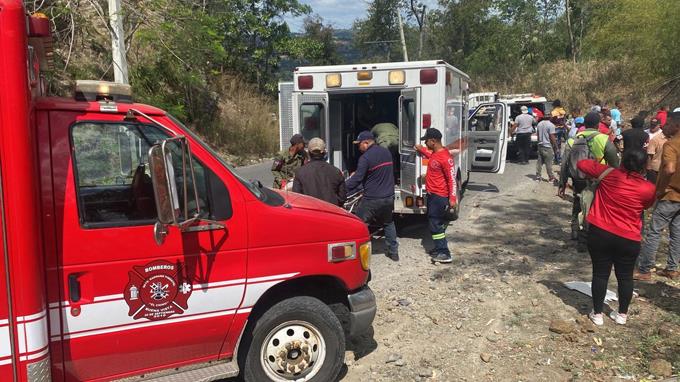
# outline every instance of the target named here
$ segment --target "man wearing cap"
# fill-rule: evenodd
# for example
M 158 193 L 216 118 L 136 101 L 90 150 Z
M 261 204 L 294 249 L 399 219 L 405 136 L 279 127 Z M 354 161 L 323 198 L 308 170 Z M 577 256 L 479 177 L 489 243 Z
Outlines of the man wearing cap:
M 558 196 L 565 197 L 566 188 L 569 178 L 572 177 L 573 198 L 571 228 L 571 239 L 577 240 L 577 248 L 578 252 L 586 252 L 587 238 L 587 230 L 581 228 L 579 223 L 578 216 L 581 211 L 580 195 L 587 185 L 586 180 L 576 179 L 570 172 L 570 152 L 576 138 L 583 137 L 587 139 L 593 135 L 588 142 L 590 152 L 594 158 L 604 164 L 614 167 L 618 167 L 619 161 L 616 148 L 610 140 L 608 134 L 601 134 L 598 130 L 600 122 L 600 114 L 591 110 L 584 118 L 585 130 L 578 132 L 574 138 L 568 139 L 565 148 L 561 165 L 558 193 Z
M 515 138 L 519 151 L 519 164 L 528 164 L 531 146 L 531 136 L 533 132 L 533 127 L 536 122 L 533 116 L 529 114 L 528 106 L 521 106 L 521 114 L 516 117 L 512 129 L 511 134 L 515 134 Z
M 368 225 L 378 225 L 384 228 L 387 251 L 386 255 L 394 261 L 399 261 L 396 228 L 393 221 L 394 199 L 394 189 L 395 185 L 393 169 L 393 159 L 389 150 L 376 144 L 374 135 L 369 131 L 362 131 L 354 142 L 362 153 L 358 161 L 357 171 L 346 181 L 346 187 L 350 195 L 363 187 L 363 196 L 357 208 L 357 215 Z
M 291 137 L 290 142 L 291 146 L 286 150 L 282 150 L 275 157 L 271 170 L 274 177 L 274 182 L 273 187 L 277 189 L 283 189 L 292 179 L 295 175 L 295 171 L 306 163 L 308 159 L 307 154 L 304 149 L 305 147 L 305 142 L 303 136 L 300 134 L 296 134 Z
M 449 208 L 455 208 L 457 201 L 457 193 L 454 161 L 449 152 L 441 143 L 442 135 L 440 131 L 435 128 L 428 128 L 421 140 L 425 142 L 426 147 L 417 144 L 415 148 L 420 154 L 429 159 L 427 168 L 426 179 L 428 224 L 434 244 L 434 249 L 429 252 L 433 262 L 448 263 L 452 262 L 451 254 L 447 243 L 445 231 L 447 226 L 446 213 Z
M 325 161 L 326 147 L 325 142 L 319 138 L 312 138 L 308 144 L 308 149 L 310 158 L 310 162 L 296 170 L 293 185 L 293 192 L 311 196 L 316 198 L 338 206 L 342 206 L 346 198 L 345 180 L 340 170 L 332 165 Z

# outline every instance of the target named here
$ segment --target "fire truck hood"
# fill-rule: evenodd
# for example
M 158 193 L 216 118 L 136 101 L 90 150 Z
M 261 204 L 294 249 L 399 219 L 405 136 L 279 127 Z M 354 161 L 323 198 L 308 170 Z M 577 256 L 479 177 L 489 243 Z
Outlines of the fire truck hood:
M 258 234 L 253 237 L 251 244 L 256 247 L 278 246 L 311 243 L 317 243 L 325 241 L 334 242 L 361 241 L 369 240 L 369 233 L 367 227 L 362 220 L 341 208 L 309 196 L 302 195 L 297 193 L 268 189 L 279 197 L 277 204 L 270 204 L 271 208 L 257 208 L 258 213 L 253 214 L 249 222 L 254 227 L 253 232 L 268 232 L 267 236 Z
M 289 205 L 294 209 L 300 209 L 333 214 L 354 219 L 359 220 L 356 216 L 349 213 L 345 210 L 339 207 L 312 197 L 292 192 L 284 193 L 286 192 L 281 192 L 281 194 Z

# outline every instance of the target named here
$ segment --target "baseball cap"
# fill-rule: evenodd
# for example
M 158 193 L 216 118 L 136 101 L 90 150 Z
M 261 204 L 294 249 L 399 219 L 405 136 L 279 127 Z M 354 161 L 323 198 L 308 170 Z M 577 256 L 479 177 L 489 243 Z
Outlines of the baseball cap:
M 592 111 L 587 114 L 586 115 L 584 119 L 584 123 L 587 128 L 597 128 L 601 120 L 600 117 L 599 113 L 594 111 Z
M 674 109 L 673 112 L 674 113 L 680 113 L 680 107 L 678 107 Z
M 521 108 L 521 112 L 525 114 L 528 113 L 528 107 L 526 106 L 522 106 Z
M 425 133 L 425 134 L 422 138 L 421 136 L 421 141 L 423 141 L 429 139 L 441 140 L 442 136 L 441 132 L 438 129 L 434 128 L 428 128 Z
M 305 141 L 304 137 L 300 134 L 295 134 L 291 137 L 290 142 L 290 144 L 293 145 L 301 143 L 305 143 Z
M 574 124 L 584 124 L 584 118 L 582 117 L 579 117 L 575 118 L 574 122 L 576 123 Z
M 321 138 L 315 137 L 310 140 L 308 144 L 308 150 L 311 152 L 325 152 L 326 148 L 326 144 L 325 143 Z
M 352 142 L 355 144 L 358 144 L 362 142 L 362 141 L 371 140 L 375 140 L 375 138 L 373 134 L 369 131 L 363 131 L 359 133 L 356 140 Z

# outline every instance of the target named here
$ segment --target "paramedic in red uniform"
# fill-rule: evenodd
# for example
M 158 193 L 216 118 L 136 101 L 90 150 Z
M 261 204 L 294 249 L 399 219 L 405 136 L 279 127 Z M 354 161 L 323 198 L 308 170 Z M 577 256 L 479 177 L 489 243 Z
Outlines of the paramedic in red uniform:
M 426 147 L 415 145 L 416 149 L 420 154 L 429 159 L 426 176 L 427 208 L 429 227 L 434 244 L 434 249 L 429 252 L 433 262 L 452 263 L 452 258 L 447 243 L 445 231 L 447 224 L 446 214 L 448 209 L 457 206 L 455 170 L 454 162 L 449 152 L 441 143 L 442 135 L 440 131 L 435 128 L 428 128 L 421 140 L 425 141 Z

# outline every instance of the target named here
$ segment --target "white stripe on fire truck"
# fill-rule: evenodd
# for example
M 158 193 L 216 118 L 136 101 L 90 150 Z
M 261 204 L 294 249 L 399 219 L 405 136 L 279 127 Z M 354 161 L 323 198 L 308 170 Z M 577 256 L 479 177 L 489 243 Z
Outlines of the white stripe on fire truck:
M 37 359 L 47 354 L 48 350 L 47 319 L 46 312 L 44 309 L 42 312 L 27 316 L 18 317 L 16 326 L 17 340 L 19 347 L 20 360 L 30 360 Z M 10 331 L 8 320 L 3 320 L 0 329 L 0 365 L 8 364 L 12 362 L 11 358 Z
M 263 277 L 247 279 L 238 279 L 207 283 L 197 284 L 193 285 L 194 290 L 206 290 L 225 286 L 241 284 L 253 284 L 271 280 L 277 280 L 281 281 L 290 278 L 299 274 L 299 272 L 294 273 L 282 274 Z M 94 297 L 93 302 L 96 303 L 114 300 L 120 300 L 124 299 L 124 294 L 116 294 L 114 295 L 98 296 Z M 56 309 L 70 306 L 70 301 L 63 301 L 61 302 L 56 302 L 48 304 L 50 309 Z
M 64 339 L 68 339 L 140 328 L 235 314 L 249 313 L 257 300 L 271 287 L 300 273 L 290 273 L 250 279 L 241 279 L 194 285 L 194 292 L 189 300 L 189 309 L 182 314 L 164 320 L 139 322 L 128 315 L 129 309 L 121 294 L 118 300 L 110 299 L 93 303 L 80 305 L 81 313 L 77 316 L 72 316 L 68 304 L 50 309 L 51 326 L 50 331 L 50 341 L 60 341 L 62 333 Z M 60 312 L 64 323 L 60 326 Z M 245 295 L 242 304 L 240 298 Z M 108 298 L 113 296 L 104 296 Z

